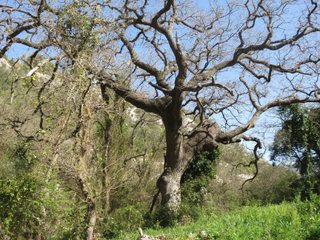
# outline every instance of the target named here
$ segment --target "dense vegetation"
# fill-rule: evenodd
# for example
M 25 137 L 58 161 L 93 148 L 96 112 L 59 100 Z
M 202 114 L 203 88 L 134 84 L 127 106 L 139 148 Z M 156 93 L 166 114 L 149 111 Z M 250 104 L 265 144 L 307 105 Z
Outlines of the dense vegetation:
M 253 206 L 246 207 L 223 214 L 218 214 L 214 211 L 205 212 L 198 220 L 187 225 L 177 227 L 161 229 L 154 229 L 146 230 L 147 233 L 153 236 L 164 236 L 169 240 L 185 240 L 208 239 L 208 240 L 219 239 L 223 240 L 230 239 L 244 240 L 251 239 L 249 240 L 261 239 L 265 240 L 270 239 L 283 239 L 287 240 L 302 239 L 314 240 L 319 239 L 320 229 L 319 199 L 314 198 L 312 202 L 305 202 L 283 203 L 279 205 Z M 126 240 L 136 239 L 139 233 L 121 233 L 117 239 Z
M 104 184 L 99 176 L 86 176 L 91 171 L 98 173 L 104 144 L 106 120 L 97 112 L 85 121 L 94 122 L 91 134 L 96 138 L 96 155 L 91 159 L 84 159 L 83 163 L 71 160 L 79 155 L 76 142 L 82 140 L 80 136 L 71 136 L 73 129 L 62 132 L 58 127 L 43 132 L 38 126 L 39 122 L 38 118 L 30 118 L 29 112 L 34 108 L 30 104 L 34 99 L 32 88 L 26 96 L 22 90 L 28 90 L 27 82 L 17 82 L 16 89 L 21 88 L 22 95 L 16 95 L 11 103 L 7 101 L 11 94 L 9 85 L 14 73 L 3 70 L 1 104 L 8 114 L 1 117 L 1 156 L 0 203 L 1 233 L 3 238 L 37 239 L 84 239 L 90 223 L 90 205 L 94 199 L 97 220 L 96 235 L 102 239 L 135 239 L 138 234 L 137 228 L 141 227 L 154 236 L 163 234 L 169 239 L 198 239 L 200 230 L 204 230 L 210 239 L 316 239 L 319 235 L 319 199 L 315 196 L 308 202 L 300 202 L 294 199 L 303 191 L 298 186 L 304 183 L 304 177 L 300 177 L 289 165 L 278 164 L 274 166 L 267 162 L 261 160 L 259 167 L 260 172 L 254 181 L 241 185 L 254 173 L 255 169 L 237 165 L 238 162 L 249 163 L 254 157 L 240 144 L 221 146 L 217 152 L 205 152 L 198 156 L 182 177 L 182 206 L 178 218 L 172 219 L 159 209 L 154 186 L 157 177 L 161 172 L 161 164 L 158 168 L 150 167 L 162 158 L 159 146 L 163 140 L 162 126 L 153 115 L 145 115 L 119 101 L 112 107 L 123 112 L 119 119 L 110 111 L 114 123 L 111 134 L 110 155 L 111 162 L 108 166 L 108 173 L 113 179 Z M 49 156 L 51 147 L 55 150 L 52 139 L 53 135 L 63 140 L 56 153 L 63 153 L 70 163 L 57 157 L 53 163 Z M 54 125 L 66 112 L 55 115 L 56 108 L 48 108 L 46 113 L 52 116 L 46 123 Z M 278 134 L 273 148 L 280 152 L 278 143 L 285 134 L 285 127 Z M 109 189 L 108 196 L 103 192 L 99 192 L 100 184 Z M 315 164 L 312 169 L 313 179 L 319 175 Z M 307 120 L 316 128 L 318 122 L 313 117 Z M 178 227 L 161 229 L 160 225 L 178 225 Z M 76 126 L 75 120 L 71 118 L 69 125 Z M 284 122 L 284 126 L 288 126 L 289 114 Z M 148 210 L 155 199 L 152 213 Z M 87 164 L 91 163 L 84 170 L 80 164 Z M 318 159 L 314 154 L 313 162 L 317 163 Z M 314 144 L 314 139 L 310 139 L 310 143 Z M 53 94 L 49 97 L 60 97 Z M 22 65 L 19 71 L 23 71 Z
M 277 132 L 274 144 L 272 148 L 272 157 L 275 162 L 280 161 L 292 166 L 297 169 L 302 177 L 303 181 L 300 182 L 300 186 L 302 194 L 301 195 L 302 200 L 310 199 L 312 193 L 319 193 L 320 183 L 320 138 L 320 107 L 314 107 L 309 108 L 299 105 L 292 105 L 291 107 L 279 109 L 279 113 L 283 121 L 282 128 Z

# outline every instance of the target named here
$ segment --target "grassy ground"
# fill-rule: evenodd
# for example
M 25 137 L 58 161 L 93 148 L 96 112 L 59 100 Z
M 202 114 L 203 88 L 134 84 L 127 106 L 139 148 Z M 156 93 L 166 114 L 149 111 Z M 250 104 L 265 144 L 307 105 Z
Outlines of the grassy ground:
M 320 239 L 320 204 L 318 200 L 308 203 L 303 203 L 299 202 L 293 203 L 284 203 L 279 205 L 259 206 L 250 206 L 224 214 L 215 214 L 211 212 L 206 213 L 195 222 L 183 226 L 179 226 L 172 228 L 144 229 L 146 234 L 153 236 L 165 235 L 167 240 L 192 240 L 201 239 L 198 233 L 202 230 L 206 231 L 209 239 L 252 240 L 261 239 L 265 240 L 269 239 L 290 240 L 302 239 L 311 240 L 316 240 Z M 115 239 L 122 240 L 131 240 L 138 239 L 138 230 L 134 228 L 132 233 L 122 233 Z

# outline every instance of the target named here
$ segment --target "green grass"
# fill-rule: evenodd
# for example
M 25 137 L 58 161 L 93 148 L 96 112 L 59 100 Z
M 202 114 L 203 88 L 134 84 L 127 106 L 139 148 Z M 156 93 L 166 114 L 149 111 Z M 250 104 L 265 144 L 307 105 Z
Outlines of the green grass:
M 293 203 L 284 203 L 279 205 L 257 206 L 249 206 L 224 214 L 216 214 L 210 211 L 196 221 L 187 225 L 169 228 L 149 229 L 143 229 L 146 234 L 153 236 L 165 235 L 167 240 L 194 240 L 199 239 L 199 232 L 204 229 L 208 235 L 209 239 L 252 240 L 260 239 L 263 240 L 273 239 L 286 240 L 296 240 L 300 239 L 313 240 L 320 239 L 320 204 L 318 200 L 310 203 L 303 203 L 299 202 Z M 122 233 L 115 239 L 127 240 L 138 239 L 138 233 L 137 229 L 131 229 L 135 232 L 127 233 Z

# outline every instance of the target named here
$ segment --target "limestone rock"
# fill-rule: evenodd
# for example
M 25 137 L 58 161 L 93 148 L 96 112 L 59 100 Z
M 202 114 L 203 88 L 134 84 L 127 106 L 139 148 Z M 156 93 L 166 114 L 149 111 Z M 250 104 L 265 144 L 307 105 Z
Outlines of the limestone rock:
M 164 235 L 156 237 L 149 236 L 143 233 L 143 231 L 140 227 L 139 230 L 140 235 L 139 240 L 166 240 L 166 239 Z
M 1 67 L 8 71 L 9 70 L 12 68 L 8 61 L 6 59 L 2 58 L 0 58 L 0 67 Z

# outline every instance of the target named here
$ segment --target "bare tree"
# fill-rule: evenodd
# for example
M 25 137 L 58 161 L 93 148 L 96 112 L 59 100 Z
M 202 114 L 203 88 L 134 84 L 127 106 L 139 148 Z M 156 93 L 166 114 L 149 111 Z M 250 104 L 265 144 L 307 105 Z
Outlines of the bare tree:
M 272 108 L 296 103 L 319 102 L 319 9 L 317 1 L 278 1 L 258 0 L 236 1 L 201 1 L 203 5 L 197 6 L 188 1 L 168 0 L 163 1 L 143 0 L 98 0 L 94 1 L 84 0 L 63 3 L 47 0 L 16 0 L 0 6 L 2 14 L 0 18 L 1 39 L 0 56 L 24 50 L 17 45 L 28 46 L 26 62 L 30 65 L 29 77 L 48 62 L 53 62 L 57 66 L 54 70 L 65 69 L 82 69 L 81 74 L 92 79 L 103 88 L 108 88 L 133 105 L 144 110 L 158 115 L 162 120 L 166 133 L 166 144 L 164 170 L 157 183 L 162 199 L 162 206 L 172 213 L 176 212 L 180 204 L 180 180 L 183 173 L 196 154 L 204 150 L 209 151 L 216 149 L 219 143 L 226 144 L 243 141 L 255 141 L 255 161 L 249 164 L 257 166 L 258 155 L 257 151 L 261 146 L 260 140 L 247 134 L 255 125 L 263 113 Z M 189 113 L 195 124 L 184 124 Z M 45 60 L 37 64 L 33 60 L 42 55 Z

